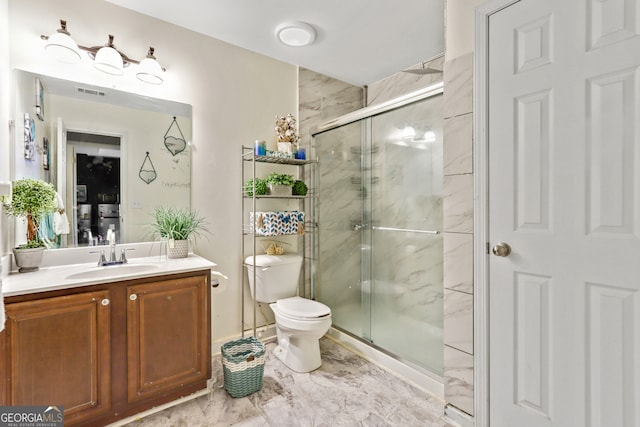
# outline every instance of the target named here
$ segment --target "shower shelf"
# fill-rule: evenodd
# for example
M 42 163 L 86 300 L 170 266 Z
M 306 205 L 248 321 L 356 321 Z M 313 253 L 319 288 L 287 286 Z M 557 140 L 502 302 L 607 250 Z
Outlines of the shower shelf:
M 317 218 L 317 202 L 318 195 L 314 188 L 317 181 L 317 159 L 296 159 L 256 155 L 253 147 L 242 146 L 242 186 L 239 190 L 242 197 L 242 227 L 241 231 L 243 266 L 245 257 L 263 253 L 262 243 L 277 238 L 287 239 L 304 259 L 302 270 L 303 283 L 299 287 L 299 295 L 304 295 L 304 286 L 316 272 L 317 254 L 317 240 L 315 236 L 318 229 Z M 295 171 L 296 179 L 303 179 L 308 185 L 308 193 L 304 196 L 256 195 L 248 196 L 245 191 L 245 183 L 247 179 L 256 179 L 256 164 L 283 165 L 283 169 Z M 257 234 L 252 229 L 250 222 L 250 212 L 265 210 L 291 210 L 292 206 L 305 213 L 304 230 L 303 234 L 289 234 L 274 236 Z M 252 323 L 253 336 L 257 338 L 257 309 L 258 303 L 252 300 L 253 314 L 252 321 L 247 314 L 245 307 L 246 288 L 248 287 L 248 276 L 243 272 L 242 295 L 242 336 L 245 337 L 245 329 L 250 328 Z

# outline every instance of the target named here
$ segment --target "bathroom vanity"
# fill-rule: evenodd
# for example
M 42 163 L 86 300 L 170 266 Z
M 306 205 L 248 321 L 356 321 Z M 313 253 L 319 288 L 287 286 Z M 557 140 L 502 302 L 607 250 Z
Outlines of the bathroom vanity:
M 0 399 L 0 405 L 61 405 L 65 411 L 65 426 L 104 425 L 205 389 L 211 375 L 210 270 L 215 264 L 193 255 L 184 259 L 158 261 L 159 257 L 148 260 L 140 259 L 122 266 L 101 267 L 87 266 L 66 266 L 46 268 L 38 272 L 10 276 L 3 281 L 7 317 L 6 328 L 0 335 Z

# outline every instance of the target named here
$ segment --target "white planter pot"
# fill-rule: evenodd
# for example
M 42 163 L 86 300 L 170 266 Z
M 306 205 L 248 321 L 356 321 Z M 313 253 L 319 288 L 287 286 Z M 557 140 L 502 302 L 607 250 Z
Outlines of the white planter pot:
M 167 258 L 184 258 L 188 256 L 189 243 L 188 240 L 169 240 L 167 248 Z
M 281 196 L 291 196 L 292 194 L 292 186 L 286 185 L 268 184 L 268 188 L 269 192 L 270 195 Z
M 14 256 L 16 264 L 19 268 L 19 272 L 22 273 L 30 272 L 39 270 L 39 265 L 41 264 L 45 247 L 38 247 L 40 248 L 20 249 L 13 249 Z

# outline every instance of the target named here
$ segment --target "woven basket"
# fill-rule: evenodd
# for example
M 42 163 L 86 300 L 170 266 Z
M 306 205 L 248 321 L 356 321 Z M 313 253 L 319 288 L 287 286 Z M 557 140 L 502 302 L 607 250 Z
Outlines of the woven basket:
M 263 343 L 254 337 L 249 337 L 224 343 L 221 348 L 225 388 L 230 395 L 236 398 L 246 396 L 261 389 L 263 385 L 265 354 L 265 348 Z

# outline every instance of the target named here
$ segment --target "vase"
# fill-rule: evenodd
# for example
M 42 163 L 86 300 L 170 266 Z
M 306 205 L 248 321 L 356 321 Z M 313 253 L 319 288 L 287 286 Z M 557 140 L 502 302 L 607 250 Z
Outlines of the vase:
M 19 268 L 19 272 L 22 273 L 30 272 L 39 270 L 39 267 L 42 261 L 43 255 L 45 248 L 43 247 L 36 248 L 32 248 L 24 249 L 13 248 L 14 257 L 16 264 Z
M 184 258 L 188 256 L 189 243 L 188 240 L 169 240 L 167 248 L 167 258 Z
M 270 195 L 279 196 L 291 196 L 292 194 L 292 186 L 279 184 L 268 184 L 269 193 Z

